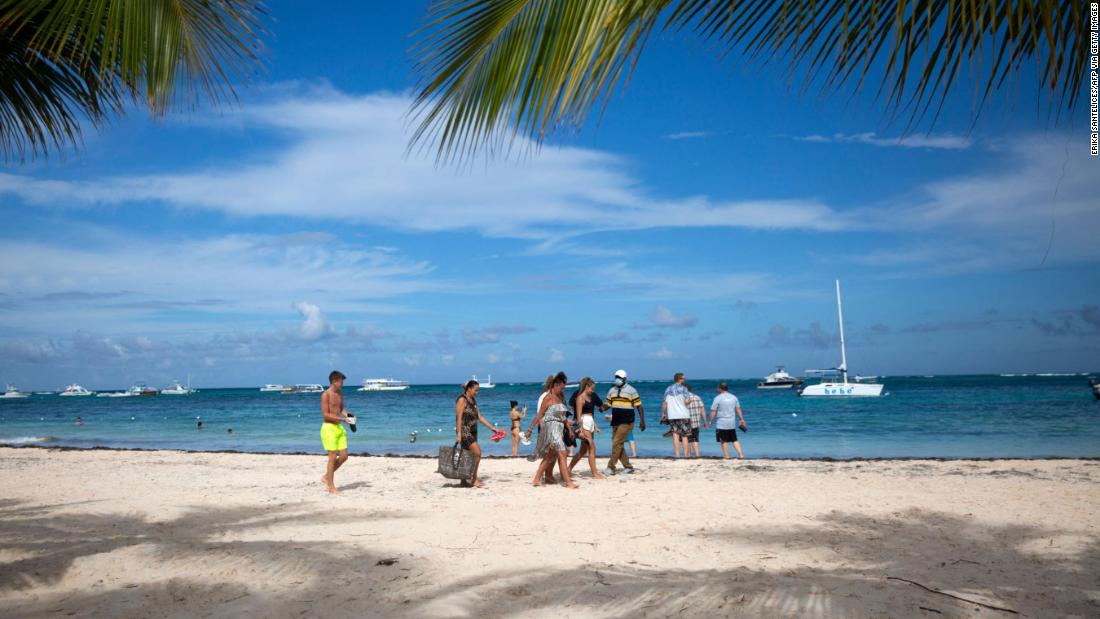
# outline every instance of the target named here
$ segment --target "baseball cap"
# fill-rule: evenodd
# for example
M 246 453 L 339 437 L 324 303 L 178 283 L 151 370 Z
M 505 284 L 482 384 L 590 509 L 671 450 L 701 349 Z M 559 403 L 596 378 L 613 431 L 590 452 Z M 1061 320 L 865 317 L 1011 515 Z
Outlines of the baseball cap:
M 619 369 L 614 373 L 614 377 L 619 378 L 626 379 L 627 377 L 627 373 L 624 369 Z

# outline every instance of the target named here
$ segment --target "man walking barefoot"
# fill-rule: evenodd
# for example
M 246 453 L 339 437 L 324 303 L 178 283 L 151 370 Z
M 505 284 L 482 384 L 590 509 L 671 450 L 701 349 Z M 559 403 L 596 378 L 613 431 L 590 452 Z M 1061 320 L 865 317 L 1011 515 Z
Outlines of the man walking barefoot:
M 669 421 L 670 429 L 673 435 L 674 457 L 680 457 L 681 445 L 683 457 L 689 457 L 689 442 L 691 434 L 690 412 L 688 407 L 689 403 L 689 391 L 684 385 L 685 380 L 684 374 L 679 372 L 674 375 L 674 382 L 665 391 L 662 406 L 662 417 L 666 417 Z
M 334 472 L 345 463 L 348 457 L 346 432 L 341 423 L 346 422 L 351 423 L 343 404 L 342 387 L 346 377 L 341 372 L 334 370 L 329 375 L 330 387 L 322 393 L 321 404 L 323 423 L 320 431 L 320 435 L 323 447 L 327 453 L 326 471 L 321 479 L 330 494 L 341 495 L 334 483 Z
M 718 394 L 712 402 L 710 422 L 716 427 L 716 439 L 721 445 L 724 459 L 729 459 L 729 443 L 733 444 L 740 461 L 744 456 L 736 432 L 735 426 L 736 418 L 740 419 L 740 428 L 744 431 L 748 430 L 738 398 L 728 392 L 728 384 L 723 382 L 718 385 Z
M 705 429 L 707 426 L 705 405 L 700 397 L 694 393 L 691 385 L 685 382 L 684 384 L 689 393 L 689 402 L 688 406 L 691 418 L 691 434 L 689 440 L 689 445 L 693 454 L 696 458 L 700 457 L 699 437 L 701 429 Z

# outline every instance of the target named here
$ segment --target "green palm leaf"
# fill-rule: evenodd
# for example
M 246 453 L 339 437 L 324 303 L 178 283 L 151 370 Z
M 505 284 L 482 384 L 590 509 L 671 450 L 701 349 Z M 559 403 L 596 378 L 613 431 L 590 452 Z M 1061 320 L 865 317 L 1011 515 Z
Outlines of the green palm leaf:
M 718 47 L 720 53 L 741 53 L 762 63 L 783 63 L 792 76 L 830 91 L 862 89 L 870 75 L 881 73 L 877 91 L 889 113 L 908 116 L 911 127 L 933 111 L 932 125 L 965 64 L 976 73 L 974 119 L 1009 76 L 1018 74 L 1024 62 L 1037 62 L 1042 89 L 1052 103 L 1069 110 L 1077 106 L 1087 72 L 1088 20 L 1082 0 L 555 0 L 435 0 L 413 48 L 421 84 L 412 111 L 418 120 L 410 146 L 435 142 L 440 160 L 467 158 L 480 149 L 496 150 L 520 134 L 539 142 L 556 129 L 579 128 L 628 76 L 655 28 L 686 32 Z
M 0 0 L 0 145 L 5 159 L 34 157 L 79 142 L 83 122 L 88 121 L 97 126 L 126 107 L 126 99 L 141 99 L 154 115 L 193 106 L 205 98 L 217 103 L 235 99 L 234 85 L 251 79 L 261 66 L 264 9 L 260 0 Z

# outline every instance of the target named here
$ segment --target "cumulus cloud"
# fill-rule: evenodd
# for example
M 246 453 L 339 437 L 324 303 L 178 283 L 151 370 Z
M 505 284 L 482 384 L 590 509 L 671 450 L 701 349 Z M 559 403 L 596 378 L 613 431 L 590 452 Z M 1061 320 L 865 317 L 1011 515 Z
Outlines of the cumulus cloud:
M 662 305 L 658 305 L 648 317 L 650 324 L 644 325 L 636 325 L 636 327 L 651 328 L 684 329 L 695 327 L 698 321 L 696 316 L 686 314 L 678 316 L 668 308 Z
M 770 327 L 765 337 L 764 344 L 768 347 L 791 347 L 823 349 L 839 345 L 839 336 L 824 329 L 819 322 L 814 321 L 805 329 L 793 329 L 785 325 L 775 324 Z
M 306 341 L 315 341 L 331 337 L 335 334 L 334 330 L 326 317 L 317 305 L 303 301 L 295 303 L 293 307 L 304 319 L 299 328 L 299 336 Z

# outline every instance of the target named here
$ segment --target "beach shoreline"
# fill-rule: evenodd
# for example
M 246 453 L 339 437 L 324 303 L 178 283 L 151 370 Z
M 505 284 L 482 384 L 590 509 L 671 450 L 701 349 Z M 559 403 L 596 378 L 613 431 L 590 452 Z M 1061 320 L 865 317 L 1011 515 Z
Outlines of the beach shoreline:
M 791 462 L 914 462 L 919 461 L 942 462 L 1018 462 L 1041 461 L 1067 461 L 1100 462 L 1100 456 L 1049 456 L 1027 457 L 932 457 L 910 456 L 880 457 L 780 457 L 761 456 L 757 457 L 746 457 L 744 461 Z M 145 453 L 156 452 L 187 454 L 228 454 L 274 456 L 324 456 L 324 452 L 292 451 L 259 451 L 150 448 L 95 446 L 86 447 L 78 446 L 31 444 L 0 444 L 0 449 L 33 449 L 63 451 L 109 451 Z M 348 451 L 349 457 L 362 458 L 390 458 L 436 460 L 438 455 L 432 454 L 374 453 L 367 451 Z M 669 456 L 641 454 L 630 458 L 634 460 L 677 461 L 686 459 Z M 526 460 L 527 454 L 516 456 L 493 454 L 484 454 L 483 460 Z M 705 454 L 685 460 L 722 461 L 721 455 Z M 606 459 L 606 454 L 600 454 L 602 458 Z
M 584 617 L 652 616 L 971 617 L 1011 616 L 976 604 L 1012 609 L 1029 616 L 1096 616 L 1100 609 L 1100 463 L 1092 459 L 928 460 L 683 460 L 638 458 L 639 473 L 597 482 L 578 464 L 580 490 L 530 487 L 535 465 L 522 458 L 490 458 L 481 466 L 486 489 L 466 490 L 439 476 L 425 457 L 355 456 L 335 476 L 344 496 L 328 497 L 319 481 L 325 457 L 312 455 L 38 448 L 0 447 L 0 616 L 253 616 Z M 907 580 L 972 601 L 964 602 L 922 589 Z

